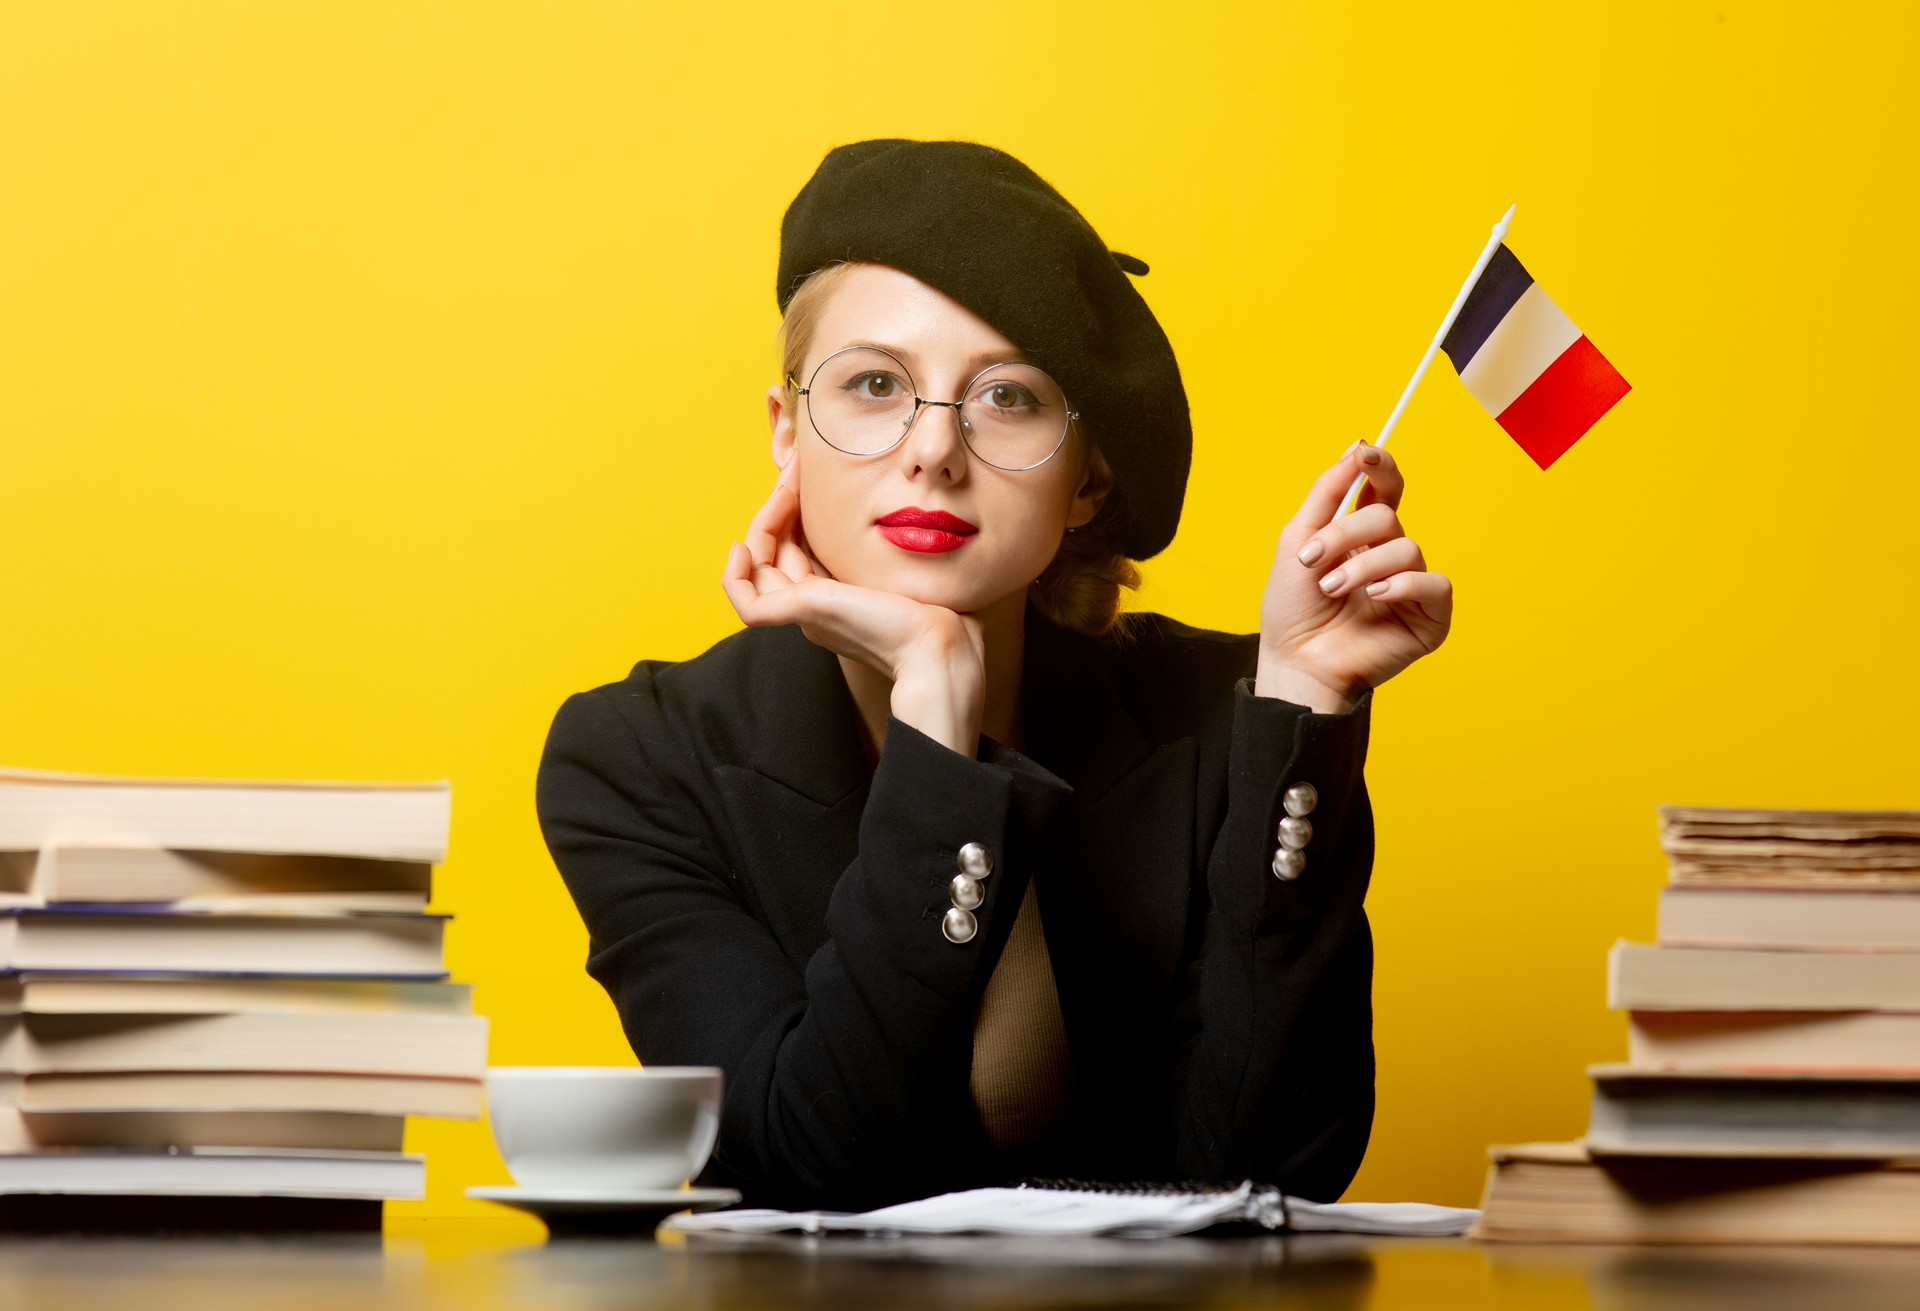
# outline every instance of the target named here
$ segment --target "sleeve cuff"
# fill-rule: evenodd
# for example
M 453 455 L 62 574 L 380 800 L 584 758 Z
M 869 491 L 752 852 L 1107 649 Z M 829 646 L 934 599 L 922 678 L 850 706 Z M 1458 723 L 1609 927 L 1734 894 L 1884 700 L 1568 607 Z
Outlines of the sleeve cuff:
M 940 996 L 957 999 L 971 989 L 982 962 L 996 959 L 1024 894 L 1030 861 L 1039 849 L 1048 820 L 1073 790 L 1069 784 L 1017 751 L 983 736 L 980 758 L 966 757 L 892 716 L 861 821 L 858 894 L 873 947 Z M 955 905 L 950 888 L 961 867 L 961 851 L 977 843 L 991 862 L 991 872 L 979 880 L 983 901 L 971 910 L 975 932 L 964 942 L 951 941 L 941 925 Z M 849 922 L 835 931 L 861 931 Z
M 1250 883 L 1261 888 L 1259 918 L 1263 929 L 1284 928 L 1309 917 L 1335 884 L 1351 877 L 1356 863 L 1368 866 L 1358 873 L 1363 880 L 1370 870 L 1372 845 L 1371 816 L 1363 780 L 1374 688 L 1367 688 L 1346 711 L 1331 715 L 1254 693 L 1252 679 L 1242 679 L 1237 685 L 1232 752 L 1233 806 L 1242 806 L 1258 826 L 1254 833 L 1235 836 L 1244 843 Z

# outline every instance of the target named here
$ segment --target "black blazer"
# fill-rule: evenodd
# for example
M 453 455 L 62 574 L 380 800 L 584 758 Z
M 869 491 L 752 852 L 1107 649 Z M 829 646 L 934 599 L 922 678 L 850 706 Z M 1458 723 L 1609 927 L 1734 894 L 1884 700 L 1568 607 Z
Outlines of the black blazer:
M 642 1063 L 718 1065 L 727 1075 L 719 1144 L 702 1182 L 740 1187 L 752 1205 L 859 1208 L 1036 1173 L 1115 1180 L 1256 1178 L 1313 1200 L 1336 1199 L 1359 1167 L 1374 1106 L 1370 934 L 1363 907 L 1374 847 L 1363 773 L 1372 691 L 1339 716 L 1252 694 L 1258 641 L 1148 615 L 1134 646 L 1099 644 L 1053 624 L 1028 605 L 1023 753 L 983 736 L 972 759 L 891 718 L 878 768 L 867 766 L 853 701 L 835 656 L 792 627 L 743 629 L 687 662 L 641 661 L 624 680 L 570 696 L 555 716 L 538 774 L 537 805 L 545 839 L 591 935 L 587 971 L 606 988 Z M 1068 1131 L 1042 1156 L 1009 1161 L 989 1148 L 969 1096 L 972 1017 L 1032 877 L 1069 1040 L 1074 1083 Z M 995 860 L 974 940 L 957 946 L 941 933 L 959 848 L 982 843 Z M 1287 883 L 1270 872 L 1284 789 L 1302 780 L 1317 789 L 1303 874 Z

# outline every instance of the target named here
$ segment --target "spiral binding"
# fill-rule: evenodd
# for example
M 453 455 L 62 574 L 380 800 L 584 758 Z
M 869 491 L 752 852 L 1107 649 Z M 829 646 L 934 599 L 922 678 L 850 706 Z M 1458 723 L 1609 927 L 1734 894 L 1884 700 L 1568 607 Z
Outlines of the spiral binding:
M 1140 1181 L 1122 1182 L 1059 1178 L 1034 1177 L 1021 1180 L 1015 1187 L 1061 1191 L 1075 1191 L 1134 1196 L 1161 1195 L 1201 1195 L 1229 1193 L 1238 1188 L 1238 1184 L 1231 1185 L 1193 1181 L 1179 1182 Z
M 1232 1193 L 1242 1186 L 1198 1181 L 1142 1181 L 1120 1182 L 1062 1178 L 1028 1177 L 1013 1185 L 1020 1189 L 1087 1192 L 1114 1195 L 1141 1196 L 1204 1196 Z M 1291 1229 L 1287 1195 L 1279 1187 L 1252 1183 L 1245 1218 L 1268 1229 Z

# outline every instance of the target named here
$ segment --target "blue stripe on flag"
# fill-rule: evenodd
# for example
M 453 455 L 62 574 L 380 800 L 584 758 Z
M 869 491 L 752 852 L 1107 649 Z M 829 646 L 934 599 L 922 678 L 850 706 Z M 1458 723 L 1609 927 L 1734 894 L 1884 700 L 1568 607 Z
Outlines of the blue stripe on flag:
M 1457 372 L 1461 372 L 1534 280 L 1503 242 L 1495 251 L 1442 342 L 1441 349 L 1447 353 Z

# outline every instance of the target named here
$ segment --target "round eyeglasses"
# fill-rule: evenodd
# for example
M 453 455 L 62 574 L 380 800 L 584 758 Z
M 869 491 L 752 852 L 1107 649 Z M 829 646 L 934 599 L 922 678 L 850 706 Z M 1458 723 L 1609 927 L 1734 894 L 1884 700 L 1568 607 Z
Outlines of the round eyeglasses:
M 924 406 L 955 409 L 963 442 L 971 453 L 992 468 L 1019 472 L 1044 464 L 1061 448 L 1077 412 L 1070 410 L 1058 384 L 1040 368 L 1014 361 L 992 364 L 974 376 L 957 402 L 941 402 L 922 398 L 908 368 L 892 354 L 876 347 L 854 346 L 840 349 L 823 360 L 797 394 L 806 398 L 810 422 L 820 437 L 836 449 L 854 456 L 878 455 L 894 448 L 906 437 Z

